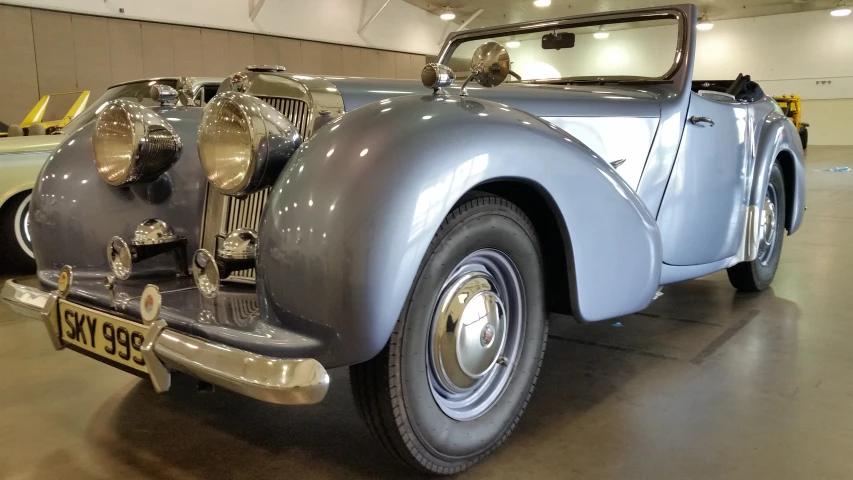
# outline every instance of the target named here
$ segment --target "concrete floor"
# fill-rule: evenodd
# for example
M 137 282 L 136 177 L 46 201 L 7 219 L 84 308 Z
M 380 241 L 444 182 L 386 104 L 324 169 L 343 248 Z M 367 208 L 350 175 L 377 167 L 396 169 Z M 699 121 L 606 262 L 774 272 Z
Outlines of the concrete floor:
M 853 334 L 853 252 L 853 173 L 826 173 L 813 170 L 853 164 L 853 147 L 812 147 L 808 157 L 808 207 L 805 223 L 799 234 L 785 239 L 782 262 L 771 290 L 758 295 L 735 294 L 724 273 L 664 288 L 665 295 L 644 312 L 612 321 L 583 326 L 555 317 L 539 384 L 524 418 L 507 444 L 487 461 L 459 478 L 707 479 L 840 479 L 853 477 L 850 455 L 853 450 L 853 348 L 849 345 Z M 332 387 L 324 404 L 299 408 L 272 406 L 225 392 L 197 395 L 194 382 L 183 378 L 169 395 L 156 395 L 148 383 L 70 351 L 54 352 L 40 323 L 16 317 L 0 306 L 0 479 L 185 479 L 398 478 L 411 476 L 389 458 L 363 427 L 352 404 L 346 370 L 332 372 Z

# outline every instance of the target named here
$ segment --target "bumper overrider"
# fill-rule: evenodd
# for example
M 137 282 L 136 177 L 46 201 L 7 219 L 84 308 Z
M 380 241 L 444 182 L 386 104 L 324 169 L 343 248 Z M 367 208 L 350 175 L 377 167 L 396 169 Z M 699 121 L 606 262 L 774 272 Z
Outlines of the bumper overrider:
M 165 321 L 159 318 L 160 295 L 156 286 L 148 285 L 141 296 L 142 325 L 146 328 L 140 349 L 144 362 L 144 368 L 157 392 L 167 392 L 171 386 L 171 370 L 181 371 L 208 383 L 269 403 L 293 405 L 317 403 L 323 399 L 328 389 L 329 377 L 323 366 L 315 359 L 287 359 L 268 357 L 189 335 L 168 327 Z M 65 340 L 59 312 L 61 302 L 92 311 L 91 307 L 68 301 L 66 297 L 71 283 L 70 271 L 60 278 L 58 291 L 48 292 L 23 284 L 13 279 L 7 281 L 2 290 L 2 297 L 15 313 L 42 321 L 55 349 L 60 350 L 74 344 Z M 129 321 L 107 311 L 98 309 L 96 314 L 103 318 L 125 322 Z

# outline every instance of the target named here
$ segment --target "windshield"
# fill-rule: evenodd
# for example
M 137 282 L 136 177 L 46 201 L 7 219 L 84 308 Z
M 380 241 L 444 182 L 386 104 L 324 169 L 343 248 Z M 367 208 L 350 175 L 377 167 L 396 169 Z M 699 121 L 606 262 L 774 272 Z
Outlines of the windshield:
M 160 80 L 144 80 L 137 82 L 111 87 L 85 110 L 65 126 L 62 130 L 63 133 L 69 134 L 93 120 L 100 111 L 102 105 L 109 101 L 117 99 L 121 99 L 133 101 L 145 106 L 159 106 L 159 102 L 155 101 L 150 98 L 150 89 L 152 85 L 157 84 L 167 85 L 176 88 L 177 84 L 177 79 L 164 79 Z
M 457 78 L 465 78 L 470 72 L 471 57 L 476 49 L 485 42 L 494 41 L 504 46 L 510 55 L 512 74 L 506 81 L 528 81 L 534 83 L 539 81 L 572 83 L 617 81 L 621 82 L 662 80 L 673 70 L 679 43 L 679 21 L 674 15 L 661 15 L 649 20 L 628 21 L 621 19 L 618 24 L 613 21 L 567 27 L 541 27 L 510 34 L 503 33 L 492 36 L 481 36 L 457 41 L 448 64 L 457 74 Z

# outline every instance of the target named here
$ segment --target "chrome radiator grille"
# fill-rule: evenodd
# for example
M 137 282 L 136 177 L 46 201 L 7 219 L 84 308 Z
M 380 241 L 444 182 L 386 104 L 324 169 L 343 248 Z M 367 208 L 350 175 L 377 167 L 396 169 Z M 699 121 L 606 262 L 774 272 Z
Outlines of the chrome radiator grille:
M 303 139 L 307 138 L 309 127 L 309 107 L 307 103 L 300 100 L 270 97 L 263 97 L 259 96 L 258 98 L 273 107 L 285 116 L 296 128 Z
M 241 199 L 222 195 L 209 185 L 207 199 L 207 208 L 209 212 L 205 214 L 205 222 L 202 234 L 203 246 L 212 252 L 216 247 L 216 234 L 224 234 L 239 228 L 249 229 L 255 231 L 259 229 L 262 211 L 268 199 L 270 188 L 262 190 Z M 259 96 L 258 98 L 272 106 L 290 120 L 304 140 L 310 133 L 310 108 L 308 103 L 300 100 Z M 253 269 L 234 272 L 229 278 L 253 281 L 256 277 Z

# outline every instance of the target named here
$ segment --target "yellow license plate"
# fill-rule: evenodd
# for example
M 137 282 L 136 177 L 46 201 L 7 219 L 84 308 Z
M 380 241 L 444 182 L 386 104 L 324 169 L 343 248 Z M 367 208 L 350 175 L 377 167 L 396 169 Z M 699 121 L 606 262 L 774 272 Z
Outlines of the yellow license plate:
M 67 345 L 72 345 L 103 358 L 138 371 L 148 373 L 141 353 L 141 349 L 148 327 L 125 320 L 99 311 L 60 300 L 58 317 L 61 341 Z

